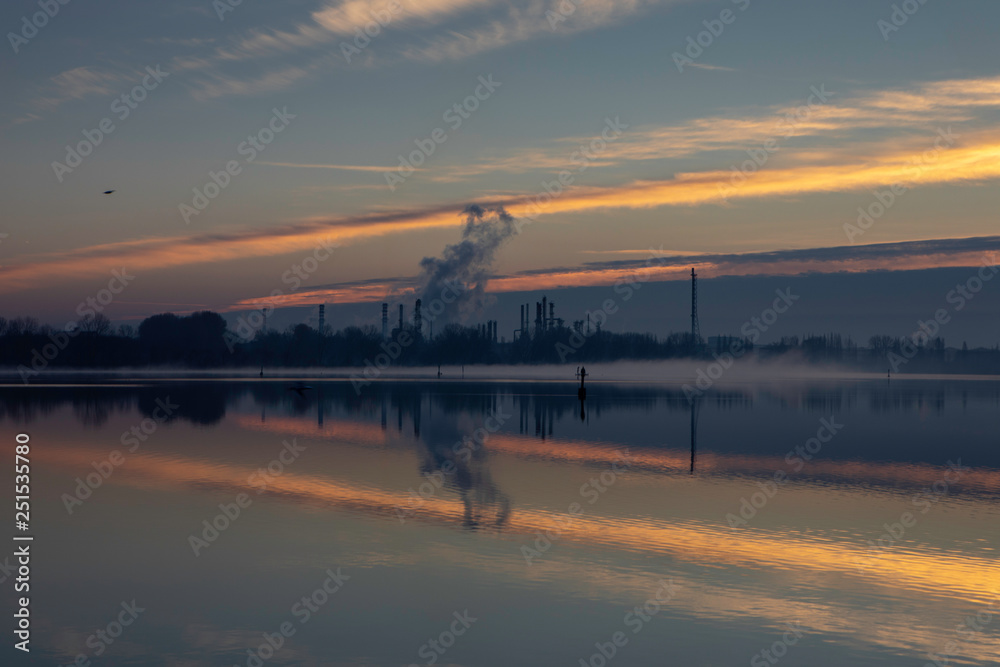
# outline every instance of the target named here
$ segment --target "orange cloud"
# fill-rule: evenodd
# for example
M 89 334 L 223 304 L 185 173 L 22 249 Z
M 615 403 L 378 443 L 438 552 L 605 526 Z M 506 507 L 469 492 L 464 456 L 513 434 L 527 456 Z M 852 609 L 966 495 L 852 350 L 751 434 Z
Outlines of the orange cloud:
M 734 186 L 729 172 L 717 171 L 678 174 L 674 179 L 634 182 L 620 186 L 569 189 L 559 196 L 522 195 L 502 202 L 514 216 L 532 220 L 542 216 L 612 209 L 641 209 L 668 206 L 691 206 L 722 203 L 723 192 L 730 200 L 793 197 L 812 193 L 850 192 L 897 183 L 920 185 L 984 182 L 1000 178 L 1000 139 L 986 135 L 969 138 L 966 144 L 935 152 L 930 160 L 924 150 L 898 152 L 849 164 L 802 166 L 794 168 L 761 170 Z M 410 212 L 395 212 L 286 225 L 276 228 L 245 230 L 213 234 L 133 240 L 27 257 L 0 269 L 0 292 L 10 292 L 56 279 L 102 274 L 120 266 L 156 269 L 266 256 L 276 256 L 314 248 L 325 240 L 343 244 L 390 233 L 461 225 L 460 205 L 429 208 Z

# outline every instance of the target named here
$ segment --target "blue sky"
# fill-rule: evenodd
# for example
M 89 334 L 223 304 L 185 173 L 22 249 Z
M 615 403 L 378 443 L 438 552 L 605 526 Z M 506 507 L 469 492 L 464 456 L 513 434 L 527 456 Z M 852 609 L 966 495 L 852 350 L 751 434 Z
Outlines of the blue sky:
M 572 172 L 572 185 L 497 254 L 489 289 L 497 293 L 613 284 L 621 276 L 593 266 L 601 260 L 643 259 L 652 247 L 690 258 L 706 279 L 745 272 L 734 264 L 720 266 L 704 255 L 844 247 L 834 262 L 771 267 L 779 275 L 808 272 L 818 281 L 833 272 L 979 266 L 976 242 L 860 260 L 855 248 L 870 244 L 993 236 L 1000 166 L 997 3 L 927 1 L 890 33 L 892 2 L 613 2 L 609 0 L 489 3 L 471 0 L 370 1 L 243 2 L 220 16 L 212 2 L 130 3 L 69 1 L 26 41 L 12 38 L 39 9 L 38 3 L 15 0 L 0 9 L 6 44 L 0 51 L 2 149 L 0 283 L 5 315 L 30 314 L 53 323 L 72 318 L 77 304 L 107 284 L 113 269 L 125 267 L 138 277 L 106 310 L 115 321 L 131 321 L 156 312 L 210 308 L 231 313 L 287 284 L 280 277 L 326 241 L 340 247 L 302 282 L 302 302 L 405 301 L 420 260 L 459 240 L 462 209 L 471 202 L 504 204 L 515 216 L 564 169 Z M 439 127 L 448 135 L 414 173 L 390 190 L 385 175 Z M 58 176 L 52 166 L 108 117 L 115 126 L 77 167 Z M 181 210 L 232 160 L 240 169 L 204 210 L 186 220 Z M 845 230 L 894 183 L 907 187 L 862 235 Z M 123 120 L 112 105 L 147 78 L 147 66 L 168 73 Z M 268 126 L 277 108 L 288 123 L 250 163 L 239 146 Z M 393 17 L 349 63 L 342 49 L 373 16 Z M 578 169 L 573 152 L 600 135 L 610 119 L 625 129 Z M 734 184 L 728 174 L 769 142 L 774 149 L 745 181 Z M 700 35 L 706 46 L 681 73 L 672 57 Z M 453 130 L 444 113 L 471 98 L 477 107 Z M 952 286 L 928 290 L 928 307 Z M 479 77 L 500 82 L 485 95 Z M 376 286 L 361 291 L 345 288 L 360 281 Z

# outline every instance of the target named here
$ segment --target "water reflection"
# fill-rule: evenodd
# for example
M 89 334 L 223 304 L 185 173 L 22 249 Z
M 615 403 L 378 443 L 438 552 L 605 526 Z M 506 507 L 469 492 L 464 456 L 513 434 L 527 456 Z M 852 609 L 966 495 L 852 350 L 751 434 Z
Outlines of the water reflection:
M 50 553 L 90 544 L 94 560 L 49 563 L 51 593 L 87 580 L 118 594 L 127 566 L 108 552 L 148 549 L 158 573 L 138 572 L 125 579 L 201 633 L 231 631 L 240 639 L 204 664 L 239 663 L 242 646 L 274 628 L 268 609 L 284 610 L 302 586 L 297 574 L 340 563 L 355 568 L 363 595 L 330 615 L 323 628 L 343 627 L 335 643 L 320 636 L 301 640 L 314 664 L 410 664 L 413 650 L 432 632 L 418 620 L 442 600 L 443 614 L 474 604 L 491 612 L 496 634 L 472 639 L 456 664 L 526 664 L 522 657 L 550 654 L 547 665 L 588 655 L 619 612 L 645 600 L 657 577 L 674 576 L 684 591 L 630 653 L 615 658 L 618 664 L 646 664 L 670 654 L 681 664 L 729 664 L 749 659 L 785 621 L 800 620 L 812 638 L 788 664 L 911 664 L 924 652 L 940 649 L 963 614 L 992 603 L 1000 582 L 995 531 L 1000 474 L 995 421 L 1000 398 L 997 384 L 894 382 L 729 387 L 690 401 L 674 388 L 594 384 L 583 401 L 572 383 L 376 383 L 357 394 L 349 382 L 310 381 L 311 390 L 289 391 L 286 382 L 153 382 L 129 385 L 0 387 L 0 421 L 26 429 L 43 446 L 35 454 L 51 518 Z M 251 490 L 247 480 L 291 438 L 307 448 L 302 459 L 272 481 L 237 524 L 199 559 L 186 550 L 186 536 L 222 503 Z M 153 414 L 158 401 L 168 397 L 179 409 L 70 517 L 58 499 L 119 444 L 119 434 Z M 968 468 L 903 537 L 872 551 L 884 528 L 915 507 L 911 499 L 940 481 L 950 459 Z M 69 628 L 97 627 L 88 601 L 73 612 L 42 612 L 44 650 L 65 663 L 73 656 Z M 808 440 L 831 414 L 846 427 L 799 471 L 791 471 L 786 453 Z M 781 469 L 795 474 L 737 528 L 726 522 Z M 627 448 L 630 468 L 591 503 L 580 490 L 609 470 Z M 967 661 L 989 661 L 995 636 L 986 631 L 961 648 Z M 265 580 L 278 584 L 238 604 L 237 582 Z M 184 634 L 176 627 L 158 627 L 144 642 L 177 660 L 179 649 L 157 644 L 156 635 Z M 415 614 L 388 624 L 384 609 L 369 600 L 387 600 Z M 529 566 L 521 556 L 522 545 L 535 545 L 541 534 L 551 546 Z M 576 501 L 585 510 L 567 523 L 567 508 Z M 184 600 L 160 581 L 183 582 Z M 125 524 L 131 507 L 143 507 L 140 520 Z M 519 637 L 519 654 L 498 638 Z M 388 634 L 408 637 L 399 647 L 384 639 Z

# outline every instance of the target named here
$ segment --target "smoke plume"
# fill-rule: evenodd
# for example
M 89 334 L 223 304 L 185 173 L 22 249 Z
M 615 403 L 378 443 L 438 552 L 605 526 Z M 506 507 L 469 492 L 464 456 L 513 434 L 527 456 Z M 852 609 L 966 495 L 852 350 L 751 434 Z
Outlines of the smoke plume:
M 491 299 L 485 292 L 490 270 L 497 251 L 503 243 L 515 233 L 514 218 L 501 206 L 483 207 L 472 203 L 463 210 L 467 221 L 463 230 L 461 242 L 446 246 L 440 257 L 425 257 L 420 263 L 422 272 L 420 277 L 421 295 L 427 317 L 432 320 L 439 320 L 443 323 L 467 321 L 471 317 L 481 312 Z

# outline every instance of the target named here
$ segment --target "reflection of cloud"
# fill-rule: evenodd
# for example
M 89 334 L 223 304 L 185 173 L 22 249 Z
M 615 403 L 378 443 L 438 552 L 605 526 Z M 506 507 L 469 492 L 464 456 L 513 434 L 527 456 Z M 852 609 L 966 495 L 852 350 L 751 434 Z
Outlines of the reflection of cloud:
M 991 591 L 1000 579 L 1000 567 L 995 560 L 964 554 L 959 558 L 943 553 L 900 549 L 870 562 L 862 572 L 856 565 L 869 554 L 862 544 L 815 539 L 798 533 L 745 529 L 733 532 L 720 523 L 695 520 L 669 522 L 651 517 L 621 517 L 584 514 L 567 523 L 563 513 L 522 506 L 513 511 L 503 532 L 522 540 L 561 525 L 560 541 L 662 558 L 666 555 L 680 563 L 750 570 L 767 570 L 784 575 L 834 577 L 857 587 L 887 586 L 897 594 L 980 603 L 992 601 Z M 108 479 L 109 483 L 168 489 L 213 489 L 230 493 L 245 492 L 255 467 L 208 460 L 139 453 L 128 456 L 129 475 Z M 407 505 L 409 494 L 324 476 L 287 471 L 268 484 L 268 493 L 286 500 L 324 508 L 351 511 L 392 520 L 395 508 Z M 461 525 L 466 511 L 461 501 L 434 496 L 427 498 L 410 520 L 449 526 Z M 38 455 L 50 465 L 82 469 L 107 452 L 82 446 L 57 446 L 41 449 Z
M 857 486 L 868 492 L 883 490 L 893 495 L 901 488 L 923 489 L 942 479 L 942 467 L 917 462 L 905 466 L 877 462 L 818 459 L 809 462 L 808 477 L 833 479 L 843 493 L 857 493 Z M 598 443 L 549 437 L 542 449 L 535 438 L 495 433 L 490 436 L 488 448 L 491 453 L 511 455 L 522 459 L 583 465 L 598 468 L 606 468 L 620 460 L 619 450 Z M 789 467 L 782 456 L 720 454 L 713 452 L 698 453 L 699 476 L 771 475 L 775 470 L 784 470 Z M 689 472 L 690 453 L 686 450 L 630 448 L 631 469 L 656 474 Z M 361 421 L 327 419 L 323 435 L 332 435 L 342 444 L 381 448 L 386 446 L 386 435 L 378 425 Z M 316 436 L 316 426 L 301 418 L 279 417 L 262 422 L 256 416 L 235 414 L 228 418 L 244 429 L 274 433 L 283 436 Z M 980 468 L 963 472 L 960 483 L 950 486 L 949 495 L 968 493 L 1000 496 L 1000 471 Z

